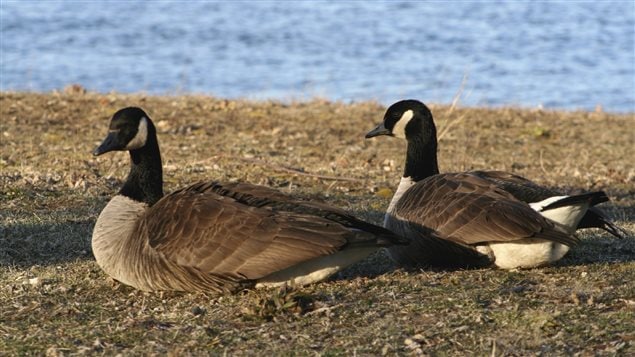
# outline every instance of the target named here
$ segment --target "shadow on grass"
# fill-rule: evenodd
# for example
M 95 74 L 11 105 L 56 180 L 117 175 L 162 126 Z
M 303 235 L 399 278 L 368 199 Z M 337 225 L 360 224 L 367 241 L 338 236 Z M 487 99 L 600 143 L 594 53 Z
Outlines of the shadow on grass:
M 568 254 L 554 265 L 562 267 L 571 266 L 577 266 L 600 263 L 623 263 L 635 261 L 635 238 L 631 235 L 623 239 L 618 239 L 603 233 L 596 233 L 598 234 L 589 235 L 576 246 L 572 248 Z
M 0 265 L 26 267 L 40 265 L 53 265 L 83 259 L 93 259 L 90 241 L 94 224 L 94 218 L 88 218 L 57 220 L 53 219 L 43 222 L 23 222 L 5 225 L 0 228 Z

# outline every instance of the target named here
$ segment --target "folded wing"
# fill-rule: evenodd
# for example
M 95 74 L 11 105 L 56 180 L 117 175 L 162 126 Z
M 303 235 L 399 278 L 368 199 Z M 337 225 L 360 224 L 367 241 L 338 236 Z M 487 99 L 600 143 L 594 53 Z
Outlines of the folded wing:
M 570 245 L 577 244 L 577 238 L 556 230 L 554 224 L 536 212 L 526 204 L 514 198 L 510 193 L 498 188 L 493 184 L 477 176 L 466 173 L 436 175 L 421 181 L 406 192 L 396 207 L 397 216 L 401 219 L 431 227 L 441 236 L 458 243 L 471 245 L 488 242 L 508 242 L 528 238 L 538 238 Z

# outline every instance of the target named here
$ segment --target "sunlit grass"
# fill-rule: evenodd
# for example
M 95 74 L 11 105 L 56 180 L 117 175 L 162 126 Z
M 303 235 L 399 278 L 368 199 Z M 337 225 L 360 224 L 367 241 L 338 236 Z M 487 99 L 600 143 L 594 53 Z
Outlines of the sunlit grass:
M 138 353 L 234 353 L 255 354 L 291 352 L 353 355 L 425 353 L 447 355 L 604 354 L 628 354 L 633 352 L 635 239 L 616 240 L 596 230 L 583 233 L 583 242 L 555 267 L 513 272 L 490 270 L 454 271 L 396 271 L 382 252 L 340 274 L 331 281 L 299 289 L 252 291 L 230 296 L 175 293 L 143 293 L 111 280 L 94 263 L 89 240 L 97 215 L 122 182 L 129 167 L 125 152 L 94 158 L 89 154 L 104 136 L 111 113 L 126 105 L 141 105 L 158 125 L 167 192 L 201 179 L 238 180 L 275 187 L 292 194 L 326 201 L 379 224 L 403 166 L 404 142 L 394 139 L 364 140 L 363 135 L 381 120 L 384 108 L 373 102 L 346 104 L 318 100 L 295 103 L 232 101 L 200 96 L 160 97 L 71 93 L 35 94 L 1 93 L 0 106 L 0 354 Z M 550 186 L 568 190 L 605 190 L 612 199 L 605 209 L 624 228 L 635 231 L 635 169 L 632 158 L 635 129 L 634 115 L 578 112 L 531 111 L 512 108 L 494 109 L 468 109 L 431 105 L 442 136 L 439 147 L 441 170 L 496 169 L 511 171 Z

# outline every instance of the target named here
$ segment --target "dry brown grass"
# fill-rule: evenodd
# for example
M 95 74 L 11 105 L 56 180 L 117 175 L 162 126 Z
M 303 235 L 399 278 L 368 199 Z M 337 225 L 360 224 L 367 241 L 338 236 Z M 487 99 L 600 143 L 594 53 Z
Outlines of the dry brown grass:
M 89 154 L 104 136 L 110 115 L 125 105 L 143 106 L 158 126 L 168 192 L 199 179 L 239 180 L 276 187 L 300 196 L 321 198 L 378 224 L 402 169 L 404 143 L 396 140 L 363 140 L 363 135 L 381 120 L 384 108 L 371 102 L 348 104 L 319 101 L 292 103 L 232 101 L 200 96 L 156 97 L 137 95 L 102 95 L 80 92 L 43 94 L 0 93 L 0 354 L 91 354 L 214 353 L 248 354 L 283 353 L 339 355 L 416 354 L 445 355 L 634 354 L 635 266 L 635 239 L 616 240 L 594 230 L 585 234 L 583 242 L 555 267 L 514 272 L 492 270 L 395 272 L 382 252 L 348 270 L 328 282 L 300 289 L 257 291 L 222 297 L 199 294 L 143 293 L 109 280 L 95 264 L 90 249 L 90 236 L 97 215 L 122 182 L 128 169 L 128 156 L 122 153 L 95 159 Z M 440 161 L 443 171 L 489 168 L 511 171 L 562 189 L 606 190 L 614 201 L 606 209 L 625 229 L 635 230 L 635 169 L 632 156 L 635 143 L 634 115 L 514 109 L 467 109 L 432 106 L 440 130 L 445 130 L 440 145 Z M 315 175 L 343 177 L 353 180 L 335 180 L 293 174 L 294 169 Z

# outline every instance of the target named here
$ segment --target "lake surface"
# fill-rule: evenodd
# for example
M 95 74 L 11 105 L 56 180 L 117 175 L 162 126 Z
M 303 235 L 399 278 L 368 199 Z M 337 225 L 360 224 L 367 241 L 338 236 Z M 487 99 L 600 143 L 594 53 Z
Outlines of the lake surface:
M 479 2 L 283 1 L 219 2 L 117 1 L 4 1 L 0 3 L 1 90 L 51 91 L 75 82 L 93 91 L 143 92 L 160 94 L 201 93 L 230 98 L 277 99 L 285 100 L 318 97 L 344 101 L 377 100 L 385 104 L 407 97 L 420 99 L 426 102 L 450 103 L 462 87 L 461 105 L 479 106 L 502 105 L 593 110 L 598 104 L 608 111 L 635 112 L 635 1 Z

